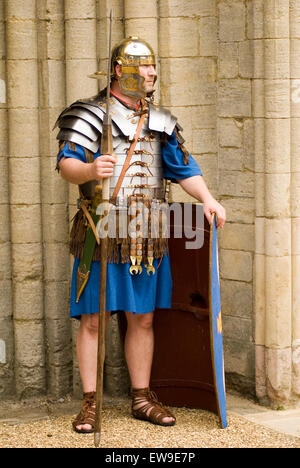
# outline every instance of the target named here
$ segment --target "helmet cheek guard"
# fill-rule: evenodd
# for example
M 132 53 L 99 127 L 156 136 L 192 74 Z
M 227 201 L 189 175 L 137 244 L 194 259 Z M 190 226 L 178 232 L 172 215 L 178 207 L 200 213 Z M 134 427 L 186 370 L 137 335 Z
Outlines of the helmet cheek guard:
M 116 45 L 113 50 L 111 60 L 111 71 L 114 78 L 118 80 L 120 88 L 123 94 L 132 97 L 140 99 L 146 97 L 147 93 L 143 86 L 145 79 L 140 73 L 139 67 L 142 65 L 151 65 L 155 66 L 156 64 L 155 56 L 153 50 L 148 43 L 136 37 L 130 37 L 123 40 Z M 121 76 L 116 76 L 115 69 L 116 62 L 121 66 Z M 156 81 L 156 76 L 154 82 Z

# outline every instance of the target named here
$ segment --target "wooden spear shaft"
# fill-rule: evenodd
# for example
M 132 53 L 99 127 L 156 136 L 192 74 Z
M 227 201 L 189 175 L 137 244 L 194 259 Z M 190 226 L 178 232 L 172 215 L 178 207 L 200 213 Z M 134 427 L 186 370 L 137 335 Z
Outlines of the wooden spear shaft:
M 100 287 L 99 310 L 98 341 L 97 364 L 96 399 L 96 414 L 94 438 L 94 443 L 95 447 L 99 447 L 100 443 L 102 416 L 103 390 L 103 377 L 104 371 L 105 349 L 106 310 L 106 295 L 107 273 L 107 262 L 108 232 L 107 235 L 102 235 L 100 243 Z M 110 100 L 110 65 L 111 47 L 112 25 L 112 9 L 110 12 L 110 27 L 108 65 L 107 95 L 106 104 L 106 113 L 103 120 L 103 125 L 101 143 L 101 154 L 113 154 L 113 142 L 109 100 Z M 101 199 L 103 216 L 107 217 L 111 205 L 109 202 L 110 182 L 109 178 L 104 178 L 101 185 L 96 186 L 96 192 L 101 191 L 102 195 Z

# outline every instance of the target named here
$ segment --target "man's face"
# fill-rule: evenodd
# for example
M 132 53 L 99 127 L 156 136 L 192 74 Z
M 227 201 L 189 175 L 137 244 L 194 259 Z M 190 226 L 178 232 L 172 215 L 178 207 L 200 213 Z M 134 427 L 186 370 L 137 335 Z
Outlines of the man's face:
M 140 75 L 144 77 L 145 79 L 143 86 L 146 92 L 148 93 L 153 91 L 157 75 L 156 70 L 154 65 L 140 65 L 139 67 Z

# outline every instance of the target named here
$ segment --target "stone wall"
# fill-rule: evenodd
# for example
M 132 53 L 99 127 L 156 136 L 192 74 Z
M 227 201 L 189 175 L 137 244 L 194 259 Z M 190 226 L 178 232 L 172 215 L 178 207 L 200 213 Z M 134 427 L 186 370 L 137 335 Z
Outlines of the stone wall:
M 75 338 L 78 325 L 68 319 L 69 283 L 71 262 L 67 244 L 70 222 L 76 210 L 77 188 L 66 183 L 55 172 L 57 144 L 52 127 L 61 110 L 76 99 L 93 95 L 106 84 L 104 77 L 97 81 L 86 77 L 98 70 L 107 71 L 109 11 L 114 10 L 113 43 L 126 36 L 138 34 L 151 43 L 158 57 L 159 80 L 156 101 L 169 108 L 179 119 L 187 145 L 201 167 L 212 193 L 227 209 L 228 222 L 219 237 L 226 376 L 228 384 L 267 401 L 287 403 L 300 397 L 300 308 L 299 289 L 299 173 L 300 71 L 297 59 L 300 42 L 300 9 L 297 0 L 149 0 L 141 6 L 137 0 L 0 0 L 0 274 L 0 399 L 15 394 L 21 397 L 48 392 L 56 396 L 81 392 L 80 381 L 75 355 Z M 110 392 L 126 392 L 128 381 L 114 319 L 107 334 L 106 385 Z M 170 192 L 173 200 L 191 201 L 175 184 Z

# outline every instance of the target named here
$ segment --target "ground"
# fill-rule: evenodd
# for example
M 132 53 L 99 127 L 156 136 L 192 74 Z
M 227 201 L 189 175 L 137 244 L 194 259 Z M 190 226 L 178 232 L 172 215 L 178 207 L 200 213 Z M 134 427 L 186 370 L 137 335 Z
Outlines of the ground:
M 101 447 L 106 448 L 243 448 L 267 448 L 271 447 L 286 448 L 300 448 L 300 437 L 295 437 L 254 422 L 242 416 L 248 414 L 251 408 L 256 408 L 252 402 L 245 399 L 234 400 L 234 396 L 230 399 L 232 408 L 228 410 L 228 428 L 220 429 L 217 415 L 200 409 L 172 408 L 172 412 L 177 416 L 177 424 L 172 427 L 165 427 L 155 426 L 146 422 L 134 420 L 130 413 L 130 400 L 126 398 L 113 398 L 105 396 L 103 407 L 101 438 Z M 71 421 L 78 411 L 80 406 L 80 401 L 74 400 L 69 397 L 58 400 L 49 399 L 45 397 L 21 401 L 0 401 L 0 448 L 94 448 L 94 439 L 93 434 L 81 435 L 74 432 L 71 426 Z M 235 413 L 233 406 L 239 406 L 241 415 Z M 263 414 L 265 410 L 261 409 L 258 414 Z

